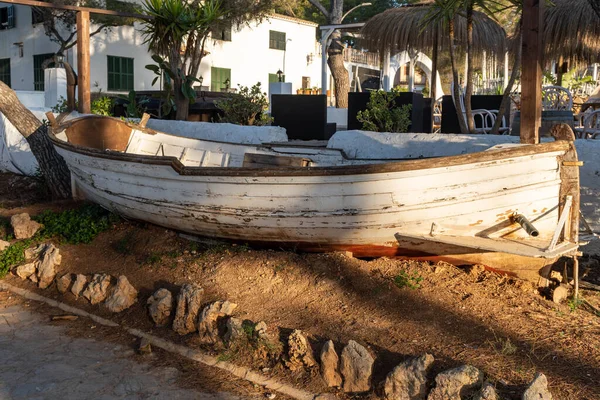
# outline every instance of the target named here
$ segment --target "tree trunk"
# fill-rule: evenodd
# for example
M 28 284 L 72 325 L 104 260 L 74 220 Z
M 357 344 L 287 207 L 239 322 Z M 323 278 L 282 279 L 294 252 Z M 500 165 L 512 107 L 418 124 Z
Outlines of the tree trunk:
M 461 133 L 468 133 L 467 127 L 460 103 L 459 79 L 456 64 L 454 46 L 455 42 L 454 27 L 454 20 L 450 19 L 449 24 L 448 22 L 449 30 L 450 46 L 449 46 L 454 86 L 453 84 L 454 103 L 458 118 L 459 128 L 460 126 Z
M 503 96 L 498 112 L 496 120 L 491 130 L 491 134 L 498 134 L 502 120 L 502 116 L 506 114 L 507 109 L 509 108 L 510 102 L 510 94 L 511 92 L 519 72 L 521 63 L 521 35 L 519 31 L 519 35 L 517 41 L 519 44 L 516 53 L 510 77 L 506 87 L 504 91 Z
M 174 99 L 176 106 L 176 120 L 181 120 L 185 121 L 188 117 L 190 101 L 187 97 L 183 95 L 182 90 L 182 84 L 181 80 L 177 79 L 174 82 L 173 90 L 174 92 Z
M 55 150 L 49 138 L 47 130 L 48 128 L 39 121 L 32 112 L 25 107 L 18 99 L 15 92 L 2 82 L 0 80 L 0 111 L 15 127 L 26 139 L 30 147 L 33 154 L 37 160 L 42 174 L 48 187 L 54 198 L 61 199 L 70 198 L 71 194 L 70 173 L 64 160 Z
M 467 124 L 467 126 L 469 133 L 475 133 L 475 125 L 472 113 L 472 103 L 471 98 L 473 91 L 473 63 L 472 59 L 473 39 L 473 4 L 469 3 L 467 7 L 467 59 L 467 73 L 466 78 L 465 101 L 464 99 Z
M 337 31 L 332 34 L 332 41 L 328 51 L 328 64 L 332 74 L 334 82 L 336 105 L 337 108 L 348 108 L 349 79 L 347 70 L 344 64 L 344 60 L 343 51 L 344 47 L 341 41 L 341 35 L 339 31 Z

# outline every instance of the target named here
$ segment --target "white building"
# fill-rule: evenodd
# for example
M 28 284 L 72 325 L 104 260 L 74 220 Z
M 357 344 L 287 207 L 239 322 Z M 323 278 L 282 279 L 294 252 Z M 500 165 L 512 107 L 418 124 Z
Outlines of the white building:
M 278 69 L 284 72 L 286 82 L 291 82 L 293 92 L 301 88 L 321 87 L 321 57 L 320 46 L 316 38 L 317 24 L 307 21 L 280 15 L 272 15 L 260 24 L 253 23 L 238 30 L 227 28 L 212 34 L 207 43 L 208 55 L 204 57 L 200 70 L 204 89 L 218 91 L 227 87 L 235 88 L 239 85 L 251 86 L 260 81 L 264 91 L 268 90 L 269 82 L 276 81 Z M 59 46 L 47 37 L 41 24 L 33 24 L 31 7 L 0 2 L 0 79 L 9 84 L 13 89 L 21 91 L 44 91 L 44 75 L 41 63 L 58 50 Z M 102 32 L 91 37 L 91 90 L 112 93 L 124 93 L 130 90 L 160 90 L 159 82 L 153 87 L 151 83 L 155 75 L 144 66 L 153 63 L 137 23 L 133 26 L 124 26 L 113 28 L 107 33 Z M 66 59 L 77 72 L 76 47 L 67 50 Z M 349 75 L 353 66 L 362 64 L 348 62 Z M 353 60 L 348 54 L 348 61 Z

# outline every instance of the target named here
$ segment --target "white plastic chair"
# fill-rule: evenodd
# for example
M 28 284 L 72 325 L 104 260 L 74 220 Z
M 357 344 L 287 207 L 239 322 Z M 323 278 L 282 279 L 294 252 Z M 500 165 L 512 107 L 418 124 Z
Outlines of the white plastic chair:
M 498 110 L 477 109 L 473 109 L 472 112 L 476 133 L 480 133 L 489 134 L 491 131 L 498 116 Z M 459 101 L 463 117 L 466 124 L 466 109 L 464 103 L 464 94 L 461 87 L 459 85 L 459 90 L 460 96 Z M 508 126 L 506 124 L 505 116 L 502 116 L 502 122 L 498 133 L 504 134 L 508 134 L 509 130 Z M 453 101 L 455 100 L 454 93 L 454 81 L 451 85 L 451 90 Z
M 543 111 L 572 111 L 573 107 L 573 98 L 569 90 L 563 87 L 559 86 L 546 86 L 542 88 L 542 107 Z

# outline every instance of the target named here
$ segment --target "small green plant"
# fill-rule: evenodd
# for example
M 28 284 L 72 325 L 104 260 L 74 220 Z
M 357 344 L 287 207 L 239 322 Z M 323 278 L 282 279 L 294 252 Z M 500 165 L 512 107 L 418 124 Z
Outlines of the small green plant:
M 571 312 L 575 312 L 584 302 L 583 298 L 579 297 L 574 297 L 570 299 L 569 299 L 567 303 L 568 306 Z
M 153 265 L 157 264 L 162 261 L 162 255 L 156 252 L 152 252 L 148 254 L 145 259 L 144 264 Z
M 394 284 L 399 288 L 419 289 L 421 287 L 420 283 L 422 282 L 423 278 L 416 273 L 409 275 L 406 271 L 402 271 L 397 275 L 395 276 L 394 280 Z
M 12 233 L 10 221 L 9 219 L 4 217 L 0 217 L 0 239 L 2 240 L 9 241 L 13 239 L 14 239 L 14 235 Z
M 260 82 L 250 88 L 240 85 L 238 93 L 231 94 L 229 98 L 215 102 L 217 107 L 223 111 L 224 116 L 220 118 L 220 122 L 241 125 L 252 125 L 261 126 L 269 124 L 273 120 L 265 114 L 268 108 L 267 94 L 261 91 L 261 85 Z
M 162 107 L 162 112 L 167 115 L 177 108 L 174 96 L 173 82 L 176 78 L 180 78 L 181 86 L 181 92 L 185 98 L 189 100 L 190 103 L 194 102 L 196 98 L 196 94 L 192 84 L 201 82 L 195 76 L 183 74 L 181 70 L 178 71 L 178 77 L 174 73 L 168 61 L 157 55 L 152 55 L 152 59 L 157 64 L 150 64 L 145 66 L 145 68 L 151 71 L 156 75 L 151 83 L 153 87 L 160 78 L 164 78 L 162 84 L 165 92 Z
M 107 96 L 103 96 L 91 102 L 91 113 L 93 114 L 105 116 L 112 116 L 112 109 L 114 104 L 113 99 Z
M 25 260 L 24 252 L 33 242 L 33 240 L 29 239 L 14 243 L 0 253 L 0 278 L 4 277 L 13 267 L 23 263 Z
M 141 118 L 144 113 L 146 109 L 145 105 L 148 103 L 149 99 L 143 99 L 138 102 L 136 99 L 136 92 L 132 89 L 127 96 L 120 96 L 127 100 L 126 112 L 128 118 Z
M 68 111 L 67 100 L 62 96 L 60 96 L 56 105 L 52 107 L 51 108 L 52 112 L 55 113 L 63 113 Z
M 78 208 L 60 212 L 46 211 L 32 218 L 45 226 L 38 235 L 41 237 L 56 237 L 71 244 L 89 243 L 100 233 L 108 229 L 118 221 L 118 217 L 98 205 L 92 204 L 87 204 Z
M 367 105 L 367 109 L 357 113 L 357 120 L 362 123 L 363 130 L 378 132 L 407 132 L 411 122 L 411 117 L 412 105 L 408 104 L 398 107 L 396 103 L 396 99 L 400 93 L 399 89 L 394 88 L 391 92 L 386 92 L 382 90 L 372 91 L 370 95 L 370 99 Z
M 127 232 L 123 237 L 114 243 L 112 247 L 117 253 L 125 255 L 130 253 L 133 249 L 134 241 L 134 236 L 133 232 Z

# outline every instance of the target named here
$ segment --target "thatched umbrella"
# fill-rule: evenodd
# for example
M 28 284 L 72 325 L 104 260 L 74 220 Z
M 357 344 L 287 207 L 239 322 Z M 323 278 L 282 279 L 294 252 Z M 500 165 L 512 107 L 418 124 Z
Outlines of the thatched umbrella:
M 436 99 L 437 55 L 439 47 L 450 49 L 450 37 L 446 33 L 448 25 L 446 21 L 440 20 L 429 23 L 428 17 L 432 10 L 432 2 L 390 9 L 371 18 L 361 30 L 364 45 L 371 50 L 375 50 L 383 53 L 389 51 L 393 53 L 409 49 L 413 49 L 423 52 L 432 51 L 432 111 Z M 473 51 L 480 54 L 485 50 L 492 52 L 499 53 L 504 51 L 506 34 L 502 27 L 486 15 L 478 11 L 473 11 Z M 467 43 L 467 18 L 460 12 L 454 18 L 455 43 Z M 457 105 L 457 113 L 461 112 Z
M 590 64 L 600 62 L 600 18 L 588 0 L 554 0 L 554 6 L 548 6 L 545 11 L 544 32 L 543 36 L 545 52 L 545 61 L 557 60 L 561 57 L 574 63 Z
M 445 33 L 447 29 L 445 23 L 441 21 L 431 24 L 423 25 L 423 22 L 430 12 L 432 4 L 426 3 L 410 6 L 405 6 L 389 9 L 371 18 L 361 30 L 364 45 L 371 50 L 397 52 L 411 48 L 423 52 L 435 50 L 436 35 L 442 48 L 449 48 L 449 37 Z M 475 52 L 480 53 L 485 50 L 492 52 L 502 52 L 504 48 L 506 35 L 503 28 L 491 18 L 479 11 L 474 11 L 473 45 Z M 466 43 L 467 37 L 466 18 L 459 14 L 454 18 L 456 38 L 456 43 Z

